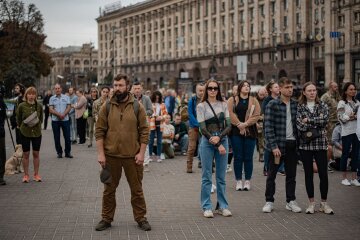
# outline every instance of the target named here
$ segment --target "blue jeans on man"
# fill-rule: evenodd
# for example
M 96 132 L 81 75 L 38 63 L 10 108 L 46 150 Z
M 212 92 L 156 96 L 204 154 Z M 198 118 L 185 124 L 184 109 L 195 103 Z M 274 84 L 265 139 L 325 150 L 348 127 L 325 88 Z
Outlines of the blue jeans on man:
M 63 151 L 62 148 L 60 138 L 60 129 L 62 130 L 65 143 L 65 156 L 70 156 L 71 154 L 71 150 L 70 131 L 70 121 L 68 120 L 66 121 L 52 121 L 52 127 L 54 138 L 55 146 L 58 156 L 62 156 Z
M 71 114 L 69 114 L 70 128 L 70 138 L 71 142 L 76 142 L 77 138 L 77 121 L 76 123 L 75 113 Z
M 215 171 L 216 179 L 216 183 L 217 199 L 218 205 L 220 209 L 228 209 L 228 203 L 226 195 L 226 182 L 225 178 L 227 165 L 228 149 L 228 139 L 229 138 L 225 137 L 221 140 L 221 144 L 226 148 L 226 154 L 221 155 L 216 147 L 210 143 L 206 137 L 202 136 L 201 143 L 199 147 L 201 157 L 202 169 L 202 174 L 201 197 L 201 206 L 203 210 L 212 210 L 211 194 L 212 180 L 212 165 L 214 158 L 215 160 L 216 173 Z

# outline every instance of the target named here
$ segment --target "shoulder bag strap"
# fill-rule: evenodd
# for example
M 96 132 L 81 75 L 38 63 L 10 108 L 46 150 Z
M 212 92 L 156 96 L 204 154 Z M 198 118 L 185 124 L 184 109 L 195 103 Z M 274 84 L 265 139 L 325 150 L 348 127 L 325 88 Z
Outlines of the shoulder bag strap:
M 213 108 L 209 102 L 210 101 L 206 100 L 207 103 L 211 109 L 213 113 L 217 123 L 219 130 L 221 130 L 220 121 L 217 116 Z

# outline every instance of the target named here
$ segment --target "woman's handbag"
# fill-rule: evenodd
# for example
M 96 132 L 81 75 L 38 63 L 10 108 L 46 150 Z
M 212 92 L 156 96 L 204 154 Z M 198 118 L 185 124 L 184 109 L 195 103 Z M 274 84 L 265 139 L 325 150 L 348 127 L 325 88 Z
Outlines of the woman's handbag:
M 86 109 L 83 114 L 83 118 L 86 119 L 88 118 L 89 114 L 89 113 L 88 109 Z
M 309 143 L 313 140 L 320 137 L 321 135 L 320 130 L 316 128 L 311 128 L 313 129 L 310 129 L 306 131 L 301 132 L 301 136 L 302 138 L 305 143 Z
M 23 123 L 30 127 L 33 127 L 39 123 L 39 119 L 37 115 L 37 111 L 34 112 L 23 121 Z

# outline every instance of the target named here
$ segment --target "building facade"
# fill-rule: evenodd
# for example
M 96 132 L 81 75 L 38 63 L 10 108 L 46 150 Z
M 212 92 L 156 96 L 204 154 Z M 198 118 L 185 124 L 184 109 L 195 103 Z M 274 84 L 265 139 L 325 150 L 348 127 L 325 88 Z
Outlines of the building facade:
M 358 12 L 360 9 L 359 0 L 156 0 L 149 0 L 138 4 L 102 12 L 98 20 L 98 33 L 99 65 L 98 78 L 100 82 L 110 73 L 114 74 L 122 72 L 144 83 L 146 89 L 155 89 L 161 87 L 175 87 L 182 91 L 192 91 L 194 83 L 213 77 L 220 81 L 224 92 L 228 90 L 240 79 L 249 79 L 255 84 L 262 84 L 285 75 L 299 85 L 312 79 L 321 87 L 330 80 L 345 81 L 354 81 L 360 64 L 356 62 L 359 51 L 355 46 L 360 39 L 360 35 L 357 31 Z M 330 38 L 330 32 L 338 31 L 344 34 L 339 38 Z M 237 59 L 245 59 L 245 63 Z
M 71 86 L 84 89 L 86 92 L 90 87 L 91 85 L 97 83 L 98 55 L 97 50 L 94 50 L 92 44 L 84 44 L 81 46 L 73 46 L 63 47 L 55 49 L 50 49 L 49 52 L 54 63 L 54 65 L 49 76 L 42 78 L 40 82 L 40 92 L 44 92 L 48 89 L 52 89 L 55 83 L 60 83 L 63 88 L 67 88 Z

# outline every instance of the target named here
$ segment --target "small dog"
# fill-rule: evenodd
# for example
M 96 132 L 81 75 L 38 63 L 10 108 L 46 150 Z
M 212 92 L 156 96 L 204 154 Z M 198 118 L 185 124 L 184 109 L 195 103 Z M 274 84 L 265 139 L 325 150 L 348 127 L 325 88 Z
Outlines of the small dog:
M 5 168 L 5 174 L 7 175 L 11 175 L 24 172 L 23 166 L 22 163 L 23 155 L 22 144 L 21 146 L 20 144 L 15 146 L 15 151 L 13 155 L 6 161 Z

